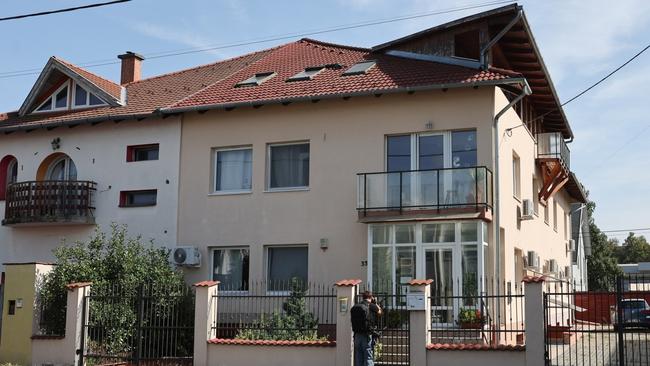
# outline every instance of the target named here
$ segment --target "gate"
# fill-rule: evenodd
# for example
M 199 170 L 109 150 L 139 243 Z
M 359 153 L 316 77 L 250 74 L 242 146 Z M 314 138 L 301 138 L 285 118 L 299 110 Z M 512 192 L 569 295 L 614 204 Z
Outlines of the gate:
M 90 294 L 83 298 L 84 323 L 80 351 L 81 355 L 80 366 L 85 364 L 100 365 L 192 365 L 193 357 L 194 311 L 194 294 L 192 289 L 186 286 L 162 286 L 154 284 L 132 288 L 122 288 L 114 286 L 94 286 Z
M 405 366 L 410 365 L 410 321 L 409 312 L 407 308 L 407 297 L 406 293 L 388 291 L 384 292 L 378 291 L 373 291 L 373 295 L 377 298 L 377 302 L 383 310 L 383 315 L 379 317 L 377 326 L 380 336 L 375 347 L 375 365 L 382 366 Z M 360 293 L 356 302 L 362 301 L 362 297 Z M 366 291 L 362 287 L 361 292 Z
M 544 296 L 545 320 L 546 366 L 585 366 L 589 365 L 602 366 L 635 366 L 650 365 L 650 276 L 636 275 L 625 275 L 617 278 L 614 291 L 601 292 L 587 291 L 578 291 L 564 283 L 549 283 Z

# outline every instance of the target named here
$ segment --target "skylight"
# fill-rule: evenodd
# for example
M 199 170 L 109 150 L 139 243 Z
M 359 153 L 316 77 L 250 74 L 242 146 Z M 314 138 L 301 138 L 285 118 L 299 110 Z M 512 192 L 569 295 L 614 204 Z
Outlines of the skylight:
M 62 85 L 36 108 L 35 112 L 45 112 L 81 108 L 95 106 L 106 105 L 106 103 L 94 94 L 88 91 L 70 79 Z M 69 90 L 75 91 L 70 94 Z
M 263 73 L 258 73 L 251 77 L 238 83 L 235 85 L 236 87 L 253 86 L 258 86 L 275 76 L 277 74 L 274 72 L 265 72 Z
M 287 79 L 288 82 L 297 81 L 301 81 L 310 80 L 318 74 L 325 69 L 325 66 L 318 66 L 316 67 L 309 67 L 291 77 Z
M 354 75 L 365 74 L 369 71 L 368 70 L 375 66 L 376 62 L 377 61 L 371 60 L 370 61 L 366 61 L 360 62 L 354 65 L 347 70 L 341 75 L 345 76 Z

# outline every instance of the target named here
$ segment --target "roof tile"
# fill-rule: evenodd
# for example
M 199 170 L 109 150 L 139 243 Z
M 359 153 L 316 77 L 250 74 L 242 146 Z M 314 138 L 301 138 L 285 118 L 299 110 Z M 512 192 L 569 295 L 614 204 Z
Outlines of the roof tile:
M 208 340 L 209 344 L 238 345 L 272 346 L 293 346 L 316 347 L 335 347 L 337 342 L 326 340 L 304 341 L 275 340 L 257 340 L 235 339 L 230 339 L 217 338 Z

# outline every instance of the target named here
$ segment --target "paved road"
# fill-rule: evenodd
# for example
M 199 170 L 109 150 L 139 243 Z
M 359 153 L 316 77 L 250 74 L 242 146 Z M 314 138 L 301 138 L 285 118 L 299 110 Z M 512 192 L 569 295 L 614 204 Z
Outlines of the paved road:
M 617 333 L 605 331 L 598 333 L 582 333 L 582 336 L 577 341 L 567 345 L 563 344 L 552 344 L 548 346 L 550 352 L 551 366 L 619 366 Z M 625 366 L 646 366 L 650 365 L 650 333 L 640 332 L 629 332 L 624 335 L 625 347 Z

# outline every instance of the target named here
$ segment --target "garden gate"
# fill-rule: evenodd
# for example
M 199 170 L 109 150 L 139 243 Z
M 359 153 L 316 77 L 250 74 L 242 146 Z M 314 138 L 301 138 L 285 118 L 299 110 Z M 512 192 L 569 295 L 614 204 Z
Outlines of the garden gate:
M 91 293 L 83 298 L 83 334 L 80 350 L 80 366 L 85 364 L 102 365 L 115 364 L 138 365 L 193 365 L 194 315 L 194 294 L 193 289 L 184 285 L 168 286 L 152 284 L 135 288 L 122 288 L 114 286 L 97 287 L 93 286 Z

